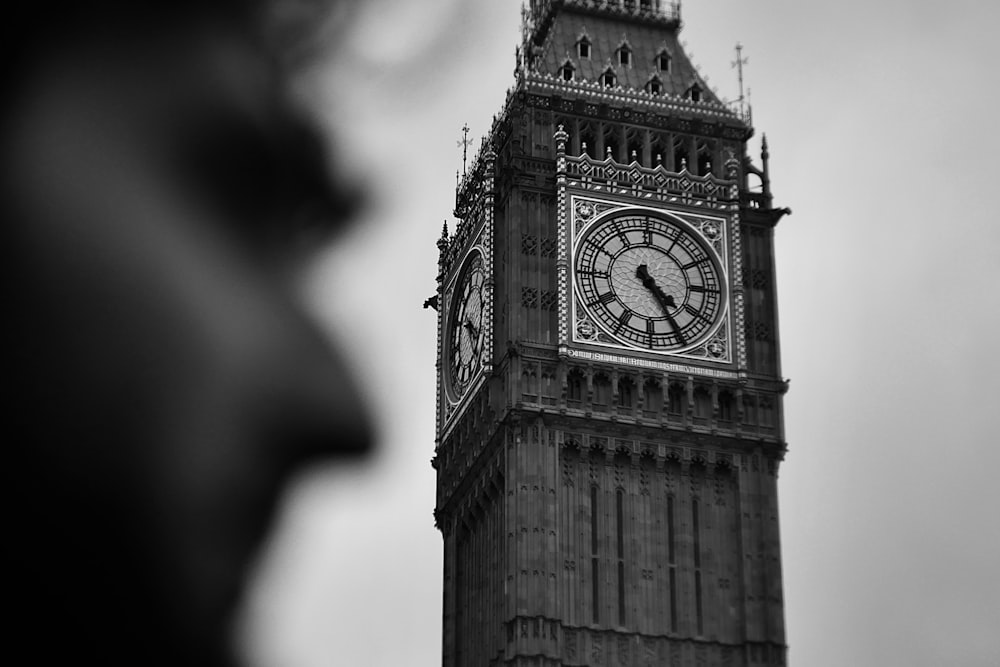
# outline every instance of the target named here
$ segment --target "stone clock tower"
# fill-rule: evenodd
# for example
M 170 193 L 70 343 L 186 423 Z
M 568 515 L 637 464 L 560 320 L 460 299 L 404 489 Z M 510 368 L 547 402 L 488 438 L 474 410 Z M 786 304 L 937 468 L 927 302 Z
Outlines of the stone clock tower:
M 443 664 L 450 667 L 772 666 L 786 664 L 776 474 L 785 452 L 775 290 L 773 229 L 786 210 L 772 207 L 765 146 L 759 169 L 746 155 L 752 133 L 749 114 L 721 102 L 701 79 L 679 44 L 680 5 L 660 0 L 533 0 L 526 14 L 516 82 L 457 193 L 456 228 L 440 237 L 437 442 L 433 464 L 438 474 L 436 522 L 444 538 Z

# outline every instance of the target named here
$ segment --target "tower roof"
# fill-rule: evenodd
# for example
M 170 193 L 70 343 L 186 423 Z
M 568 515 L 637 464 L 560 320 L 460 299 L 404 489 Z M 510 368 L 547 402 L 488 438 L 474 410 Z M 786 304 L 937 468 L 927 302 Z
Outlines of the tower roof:
M 711 90 L 686 53 L 679 39 L 681 25 L 679 3 L 659 0 L 539 0 L 532 4 L 530 24 L 526 27 L 525 44 L 528 68 L 534 73 L 553 79 L 584 83 L 636 93 L 649 101 L 676 102 L 682 100 L 698 102 L 714 116 L 736 114 Z

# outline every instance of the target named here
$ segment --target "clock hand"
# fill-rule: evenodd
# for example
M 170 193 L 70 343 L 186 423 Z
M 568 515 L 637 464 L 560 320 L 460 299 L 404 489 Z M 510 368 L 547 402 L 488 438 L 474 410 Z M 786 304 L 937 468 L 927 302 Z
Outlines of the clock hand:
M 681 329 L 671 314 L 665 310 L 665 314 L 667 318 L 673 329 L 674 329 L 679 340 L 682 345 L 686 344 L 686 340 Z
M 472 333 L 475 339 L 479 339 L 479 330 L 475 327 L 469 319 L 464 322 L 464 327 Z
M 662 289 L 656 283 L 654 278 L 649 274 L 647 265 L 643 264 L 636 268 L 636 277 L 643 281 L 643 286 L 651 291 L 659 303 L 668 321 L 675 332 L 679 340 L 682 345 L 686 344 L 686 340 L 680 327 L 672 315 L 670 309 L 676 307 L 673 297 L 664 293 Z
M 676 307 L 673 297 L 664 293 L 662 289 L 656 284 L 654 279 L 649 274 L 647 266 L 644 264 L 638 267 L 636 271 L 636 277 L 643 281 L 643 286 L 652 292 L 663 309 L 666 314 L 668 309 Z

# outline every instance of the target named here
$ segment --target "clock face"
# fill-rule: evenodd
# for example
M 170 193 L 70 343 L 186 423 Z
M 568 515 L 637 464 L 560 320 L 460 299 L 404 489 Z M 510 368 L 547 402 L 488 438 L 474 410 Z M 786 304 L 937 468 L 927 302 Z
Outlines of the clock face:
M 716 256 L 695 233 L 678 222 L 646 212 L 631 212 L 610 217 L 594 224 L 577 243 L 574 267 L 579 302 L 605 334 L 626 345 L 660 352 L 686 349 L 702 341 L 714 331 L 723 313 L 725 301 L 723 275 Z
M 446 353 L 449 385 L 455 398 L 462 397 L 481 367 L 485 339 L 483 290 L 485 279 L 482 256 L 476 251 L 467 260 L 456 286 L 449 316 L 447 337 L 448 345 Z

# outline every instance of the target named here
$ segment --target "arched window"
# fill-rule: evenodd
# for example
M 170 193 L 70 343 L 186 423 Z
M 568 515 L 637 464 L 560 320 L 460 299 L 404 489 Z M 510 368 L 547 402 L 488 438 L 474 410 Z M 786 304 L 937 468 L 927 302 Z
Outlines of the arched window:
M 603 373 L 597 373 L 593 379 L 593 403 L 595 409 L 606 409 L 611 403 L 611 382 L 607 375 Z
M 601 85 L 609 88 L 617 86 L 617 80 L 616 76 L 613 71 L 609 69 L 604 72 L 601 77 Z
M 719 420 L 725 422 L 730 422 L 734 419 L 735 405 L 735 399 L 732 393 L 727 390 L 722 390 L 719 394 L 718 398 L 719 410 Z
M 668 167 L 667 162 L 668 149 L 667 140 L 661 137 L 654 142 L 651 148 L 652 166 L 656 167 L 661 166 Z
M 572 64 L 567 62 L 562 66 L 561 71 L 561 76 L 563 80 L 568 81 L 572 80 L 574 77 L 574 70 Z
M 658 54 L 656 61 L 658 71 L 662 72 L 669 73 L 671 69 L 672 61 L 671 57 L 665 49 Z
M 760 407 L 759 411 L 760 417 L 760 425 L 766 428 L 772 428 L 775 423 L 775 410 L 773 401 L 769 398 L 764 397 L 760 402 Z
M 663 92 L 663 86 L 661 80 L 656 77 L 652 77 L 647 84 L 646 88 L 648 92 L 652 95 L 661 95 Z
M 702 176 L 710 175 L 713 174 L 711 156 L 708 154 L 700 154 L 698 162 L 698 174 Z
M 689 89 L 688 92 L 690 99 L 694 102 L 700 102 L 702 94 L 702 89 L 698 83 L 694 83 Z
M 596 150 L 597 148 L 596 135 L 592 128 L 589 124 L 581 124 L 580 132 L 581 150 L 581 155 L 585 154 L 592 158 L 596 159 Z
M 619 487 L 616 491 L 616 542 L 618 597 L 618 624 L 624 626 L 626 622 L 625 577 L 625 550 L 624 527 L 625 520 L 624 497 L 624 490 Z
M 619 128 L 608 126 L 604 134 L 605 152 L 604 158 L 609 157 L 617 161 L 621 160 L 619 151 L 620 141 L 620 135 Z
M 557 397 L 556 388 L 556 382 L 555 369 L 547 368 L 543 370 L 541 377 L 541 392 L 543 403 L 550 405 L 554 405 Z
M 673 157 L 674 161 L 673 170 L 678 173 L 689 168 L 689 161 L 688 157 L 689 143 L 684 136 L 675 136 L 673 140 Z
M 582 372 L 576 369 L 570 371 L 567 377 L 567 400 L 571 402 L 578 402 L 582 401 L 583 396 L 584 378 Z
M 627 132 L 626 139 L 627 160 L 629 163 L 634 162 L 642 162 L 644 150 L 644 134 L 631 127 Z
M 705 176 L 713 173 L 713 156 L 715 152 L 715 144 L 709 141 L 699 141 L 696 148 L 698 153 L 697 166 L 697 171 L 698 175 Z
M 745 423 L 749 425 L 757 425 L 758 421 L 757 408 L 757 401 L 755 396 L 751 395 L 745 395 L 743 399 L 744 419 Z
M 589 59 L 591 56 L 591 43 L 588 38 L 585 36 L 578 41 L 577 46 L 577 52 L 579 57 L 585 59 Z
M 712 403 L 710 391 L 705 387 L 699 386 L 695 388 L 693 395 L 694 401 L 694 415 L 698 418 L 707 418 L 711 417 L 712 409 Z
M 635 399 L 635 383 L 628 377 L 619 379 L 618 388 L 618 407 L 628 409 L 634 408 Z
M 672 415 L 678 416 L 682 414 L 685 400 L 685 391 L 683 386 L 675 383 L 670 385 L 668 389 L 668 412 Z
M 632 54 L 631 50 L 627 44 L 623 44 L 623 45 L 619 47 L 618 56 L 619 64 L 624 67 L 631 66 Z
M 643 386 L 643 396 L 644 408 L 647 413 L 657 413 L 663 409 L 663 393 L 660 384 L 654 380 L 647 380 Z
M 522 375 L 522 395 L 524 400 L 532 402 L 537 400 L 538 394 L 538 381 L 536 371 L 534 367 L 524 368 Z

